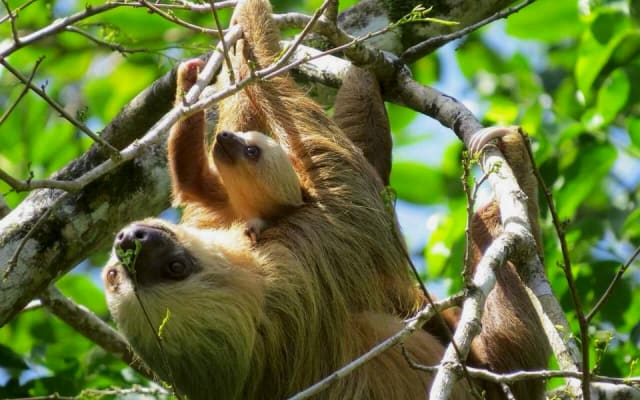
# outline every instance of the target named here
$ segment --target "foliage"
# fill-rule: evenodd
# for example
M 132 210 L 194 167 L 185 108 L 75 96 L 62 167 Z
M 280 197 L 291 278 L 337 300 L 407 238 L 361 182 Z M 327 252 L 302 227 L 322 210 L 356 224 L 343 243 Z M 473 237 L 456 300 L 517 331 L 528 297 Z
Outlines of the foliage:
M 487 124 L 521 124 L 533 138 L 536 160 L 547 186 L 551 188 L 566 229 L 579 295 L 588 312 L 605 290 L 618 268 L 640 243 L 640 161 L 640 87 L 633 83 L 640 81 L 640 20 L 633 7 L 622 1 L 579 1 L 536 2 L 505 21 L 495 23 L 441 52 L 417 61 L 411 68 L 420 83 L 439 85 L 448 94 L 467 102 Z M 210 37 L 179 28 L 142 8 L 120 7 L 84 22 L 77 27 L 104 41 L 141 51 L 121 53 L 100 45 L 75 32 L 64 32 L 18 50 L 7 61 L 27 72 L 43 57 L 34 82 L 95 131 L 107 124 L 130 99 L 181 60 L 211 49 Z M 396 105 L 388 105 L 396 144 L 392 184 L 399 200 L 425 206 L 428 221 L 410 221 L 406 231 L 414 231 L 417 224 L 428 227 L 428 239 L 424 246 L 425 276 L 431 282 L 443 281 L 451 292 L 460 287 L 466 217 L 464 194 L 461 187 L 460 145 L 449 132 L 427 124 L 424 117 Z M 43 309 L 24 312 L 0 330 L 0 398 L 51 394 L 75 395 L 87 388 L 131 387 L 146 380 Z M 0 168 L 19 178 L 44 178 L 87 150 L 91 142 L 33 93 L 27 93 L 0 128 Z M 619 281 L 608 301 L 590 323 L 597 340 L 593 342 L 592 366 L 599 374 L 624 377 L 638 374 L 640 327 L 636 312 L 640 307 L 638 262 Z M 98 266 L 105 260 L 102 252 L 57 282 L 60 290 L 104 319 L 109 319 L 98 277 Z M 573 324 L 575 320 L 567 284 L 561 269 L 562 258 L 548 213 L 542 208 L 546 263 L 551 284 Z M 91 3 L 51 0 L 34 3 L 18 15 L 21 29 L 44 27 L 60 16 L 84 9 Z M 6 70 L 0 69 L 0 109 L 6 110 L 18 99 L 23 88 Z M 176 15 L 203 26 L 212 26 L 211 15 L 176 11 Z M 26 196 L 9 192 L 7 185 L 0 180 L 0 190 L 13 208 Z M 276 2 L 276 11 L 299 9 L 298 1 Z M 9 20 L 0 23 L 0 38 L 12 36 Z M 320 3 L 307 0 L 302 10 L 310 14 Z M 13 10 L 23 1 L 9 0 Z M 229 11 L 220 11 L 225 25 Z M 590 3 L 590 8 L 578 9 L 578 4 Z

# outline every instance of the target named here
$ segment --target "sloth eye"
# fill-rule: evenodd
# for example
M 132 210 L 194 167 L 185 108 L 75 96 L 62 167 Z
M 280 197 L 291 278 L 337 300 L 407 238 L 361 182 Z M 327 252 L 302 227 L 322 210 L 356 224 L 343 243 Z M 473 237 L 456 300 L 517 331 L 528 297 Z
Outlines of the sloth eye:
M 184 278 L 187 273 L 187 269 L 186 264 L 180 261 L 174 261 L 170 263 L 169 263 L 166 269 L 167 272 L 170 277 L 176 279 Z
M 246 146 L 244 150 L 244 153 L 246 157 L 252 159 L 256 159 L 259 157 L 260 153 L 260 149 L 256 146 L 251 145 L 253 146 Z

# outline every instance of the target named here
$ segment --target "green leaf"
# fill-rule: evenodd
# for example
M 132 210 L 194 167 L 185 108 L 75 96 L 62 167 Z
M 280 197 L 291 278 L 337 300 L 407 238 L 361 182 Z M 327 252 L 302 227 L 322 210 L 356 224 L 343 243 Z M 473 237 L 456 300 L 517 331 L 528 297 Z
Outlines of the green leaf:
M 640 236 L 640 208 L 635 209 L 627 218 L 624 223 L 622 229 L 624 237 L 630 240 L 637 240 Z
M 593 21 L 590 29 L 583 34 L 579 50 L 579 55 L 576 63 L 575 74 L 579 90 L 588 98 L 593 90 L 599 86 L 602 79 L 606 77 L 610 71 L 628 62 L 640 52 L 640 31 L 631 27 L 628 16 L 621 12 L 613 9 L 603 9 Z
M 632 146 L 633 146 L 640 150 L 640 118 L 634 117 L 629 117 L 627 120 L 627 127 Z
M 425 57 L 421 58 L 410 66 L 412 72 L 414 76 L 414 79 L 422 84 L 430 84 L 434 82 L 438 79 L 440 72 L 440 64 L 436 55 L 432 54 Z
M 607 143 L 600 144 L 596 143 L 593 143 L 583 146 L 574 162 L 570 164 L 564 174 L 564 185 L 557 192 L 555 196 L 559 215 L 561 219 L 571 218 L 575 214 L 577 210 L 588 198 L 593 191 L 601 188 L 601 181 L 609 172 L 616 158 L 617 153 L 614 147 Z
M 171 313 L 169 308 L 167 308 L 163 320 L 162 320 L 157 332 L 158 338 L 163 338 L 163 335 L 164 329 L 167 323 L 168 323 L 171 316 Z
M 546 42 L 557 42 L 559 38 L 566 40 L 577 36 L 582 29 L 582 25 L 578 17 L 578 2 L 574 1 L 538 1 L 526 7 L 526 9 L 509 17 L 506 22 L 507 34 L 524 39 L 534 39 Z
M 437 220 L 437 224 L 434 229 L 425 248 L 425 257 L 428 274 L 433 277 L 446 276 L 452 277 L 455 276 L 459 277 L 462 272 L 464 244 L 464 231 L 466 224 L 466 206 L 464 202 L 457 202 L 449 206 L 447 212 L 434 216 Z
M 626 103 L 630 92 L 630 82 L 624 70 L 620 69 L 616 69 L 604 82 L 598 93 L 597 103 L 596 107 L 599 114 L 607 124 L 613 121 L 617 114 L 622 110 Z
M 421 204 L 433 204 L 443 200 L 443 196 L 444 178 L 439 170 L 419 163 L 406 161 L 393 162 L 390 184 L 397 194 L 398 198 L 411 202 Z
M 493 74 L 499 74 L 504 72 L 503 67 L 504 63 L 498 55 L 484 44 L 476 35 L 471 35 L 467 40 L 456 52 L 457 61 L 462 73 L 467 79 L 476 78 L 479 72 Z
M 495 124 L 511 125 L 515 122 L 519 112 L 519 105 L 511 99 L 499 96 L 495 96 L 490 99 L 490 106 L 485 115 L 485 119 L 490 123 Z
M 390 103 L 386 103 L 387 109 L 389 115 L 394 115 L 394 118 L 390 118 L 390 126 L 396 140 L 395 145 L 402 145 L 406 144 L 405 140 L 410 140 L 407 133 L 405 131 L 410 124 L 415 121 L 420 114 L 408 108 Z M 420 140 L 425 137 L 421 135 Z M 410 136 L 414 137 L 417 135 L 412 135 Z

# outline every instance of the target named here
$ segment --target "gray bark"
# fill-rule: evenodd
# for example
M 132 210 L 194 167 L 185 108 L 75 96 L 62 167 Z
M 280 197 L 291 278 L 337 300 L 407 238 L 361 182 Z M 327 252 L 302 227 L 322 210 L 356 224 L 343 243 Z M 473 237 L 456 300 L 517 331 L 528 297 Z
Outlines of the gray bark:
M 132 162 L 126 163 L 110 174 L 92 183 L 79 192 L 66 194 L 59 190 L 43 189 L 34 191 L 17 207 L 0 221 L 0 273 L 4 273 L 20 244 L 30 230 L 49 210 L 49 214 L 24 244 L 14 268 L 0 283 L 0 327 L 12 319 L 31 299 L 37 296 L 53 281 L 57 279 L 98 248 L 108 245 L 117 231 L 128 222 L 158 213 L 169 205 L 170 182 L 166 168 L 166 150 L 164 141 L 159 145 L 149 146 L 142 157 Z M 172 71 L 161 78 L 131 101 L 103 131 L 103 137 L 119 149 L 138 138 L 171 108 L 175 91 L 175 79 Z M 55 174 L 54 178 L 65 180 L 77 178 L 106 159 L 94 145 L 90 150 Z

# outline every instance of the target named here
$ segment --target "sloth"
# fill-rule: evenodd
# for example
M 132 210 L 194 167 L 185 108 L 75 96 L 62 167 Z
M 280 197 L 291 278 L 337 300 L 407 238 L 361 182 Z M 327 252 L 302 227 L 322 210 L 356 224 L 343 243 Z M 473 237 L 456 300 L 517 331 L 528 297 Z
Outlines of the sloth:
M 331 298 L 324 298 L 296 254 L 275 241 L 253 248 L 241 225 L 235 224 L 226 229 L 204 229 L 149 219 L 128 226 L 116 235 L 115 247 L 128 252 L 138 246 L 134 271 L 114 254 L 102 272 L 110 310 L 120 329 L 138 355 L 179 394 L 191 399 L 279 399 L 288 397 L 357 357 L 402 328 L 402 319 L 390 314 L 373 311 L 349 311 L 333 306 Z M 398 347 L 374 359 L 348 378 L 331 387 L 323 396 L 332 399 L 422 399 L 431 379 L 429 375 L 412 370 Z M 417 331 L 402 345 L 415 361 L 430 365 L 437 364 L 443 352 L 442 343 L 424 331 Z M 465 391 L 463 383 L 454 390 L 454 398 L 463 399 Z
M 176 225 L 151 219 L 132 224 L 117 234 L 113 254 L 103 271 L 108 304 L 119 327 L 138 355 L 179 393 L 191 399 L 284 399 L 325 377 L 401 329 L 404 321 L 426 303 L 409 274 L 405 248 L 398 238 L 396 222 L 381 194 L 386 170 L 344 134 L 317 104 L 308 99 L 289 76 L 281 76 L 249 86 L 218 104 L 218 132 L 269 132 L 289 155 L 306 198 L 303 204 L 286 212 L 253 245 L 242 224 L 232 222 L 222 227 L 211 223 L 206 213 L 192 212 L 187 223 Z M 547 343 L 513 262 L 496 271 L 496 288 L 487 299 L 481 332 L 474 342 L 470 362 L 498 372 L 539 369 L 546 365 Z M 444 352 L 444 343 L 425 330 L 414 332 L 401 346 L 392 348 L 326 389 L 319 397 L 331 399 L 423 399 L 433 376 L 413 369 L 406 358 L 425 365 L 437 365 Z M 280 52 L 278 34 L 267 0 L 245 0 L 237 5 L 235 21 L 243 27 L 244 38 L 233 54 L 235 74 L 240 79 L 273 62 Z M 497 207 L 479 211 L 474 221 L 474 263 L 501 228 Z M 527 158 L 519 158 L 523 144 L 515 139 L 515 146 L 503 149 L 519 180 L 532 172 Z M 513 384 L 514 397 L 525 400 L 542 398 L 543 382 Z M 473 382 L 492 399 L 506 398 L 500 387 L 486 381 Z M 453 388 L 452 399 L 472 399 L 467 382 L 461 381 Z M 530 201 L 536 201 L 534 187 L 523 187 Z M 480 142 L 480 146 L 493 137 L 487 134 Z M 500 145 L 513 139 L 504 136 Z M 124 258 L 123 252 L 135 254 Z
M 218 226 L 225 226 L 235 221 L 244 221 L 247 225 L 246 232 L 253 242 L 257 241 L 260 233 L 267 225 L 267 221 L 275 218 L 293 208 L 301 206 L 303 202 L 301 187 L 296 173 L 285 149 L 271 138 L 257 131 L 241 132 L 220 131 L 216 135 L 212 153 L 214 165 L 211 166 L 205 148 L 205 111 L 200 111 L 178 121 L 172 128 L 168 143 L 168 159 L 171 173 L 174 205 L 185 205 L 201 210 L 196 223 Z M 203 65 L 203 60 L 193 59 L 180 64 L 177 73 L 177 86 L 175 104 L 181 104 L 184 95 L 196 82 L 198 71 Z M 189 222 L 188 213 L 183 222 Z

